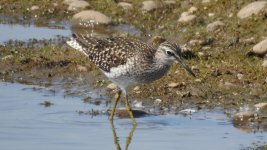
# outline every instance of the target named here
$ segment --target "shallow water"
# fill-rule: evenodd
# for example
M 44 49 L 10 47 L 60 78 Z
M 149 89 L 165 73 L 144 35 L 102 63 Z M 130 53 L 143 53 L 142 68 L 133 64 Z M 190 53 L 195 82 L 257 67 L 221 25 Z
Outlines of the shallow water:
M 34 25 L 26 25 L 12 24 L 14 25 L 6 24 L 0 24 L 0 44 L 2 44 L 10 39 L 15 40 L 25 41 L 31 39 L 38 39 L 36 40 L 49 39 L 56 38 L 56 36 L 70 36 L 71 34 L 70 30 L 64 29 L 57 29 L 49 27 L 37 27 Z
M 10 150 L 20 149 L 21 150 L 50 149 L 61 150 L 106 149 L 116 149 L 116 144 L 114 144 L 114 132 L 118 137 L 118 142 L 121 148 L 125 148 L 127 138 L 132 130 L 133 135 L 128 150 L 135 150 L 139 149 L 146 150 L 160 150 L 165 149 L 169 150 L 180 149 L 184 150 L 188 149 L 233 150 L 256 146 L 267 145 L 267 132 L 262 132 L 250 133 L 244 132 L 233 127 L 232 124 L 223 113 L 217 112 L 207 112 L 203 111 L 195 113 L 190 116 L 174 115 L 152 116 L 137 118 L 138 125 L 135 131 L 129 119 L 115 119 L 113 131 L 112 124 L 108 120 L 108 115 L 102 115 L 93 116 L 89 115 L 80 115 L 77 111 L 88 111 L 93 109 L 102 111 L 108 109 L 104 106 L 85 103 L 78 97 L 64 97 L 63 92 L 56 93 L 50 92 L 51 90 L 47 88 L 26 85 L 6 83 L 0 82 L 0 143 L 1 149 Z M 48 107 L 39 104 L 45 101 L 49 101 L 55 104 Z

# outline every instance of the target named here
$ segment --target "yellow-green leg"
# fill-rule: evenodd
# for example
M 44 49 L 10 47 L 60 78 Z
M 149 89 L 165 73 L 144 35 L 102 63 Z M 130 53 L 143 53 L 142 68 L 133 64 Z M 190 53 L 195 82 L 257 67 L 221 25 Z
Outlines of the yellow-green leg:
M 109 120 L 110 119 L 112 121 L 113 121 L 114 115 L 118 101 L 119 101 L 121 95 L 121 91 L 118 91 L 115 96 L 114 98 L 114 102 L 113 106 L 110 116 Z
M 130 117 L 134 126 L 135 125 L 137 124 L 133 115 L 132 110 L 129 103 L 128 99 L 128 95 L 126 93 L 126 110 L 127 110 Z

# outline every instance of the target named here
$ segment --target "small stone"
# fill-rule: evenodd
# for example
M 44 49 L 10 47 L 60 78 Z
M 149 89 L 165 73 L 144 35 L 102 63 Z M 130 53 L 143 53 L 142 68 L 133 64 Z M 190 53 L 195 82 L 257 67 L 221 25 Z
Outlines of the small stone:
M 185 86 L 185 83 L 183 82 L 179 83 L 171 82 L 173 83 L 169 83 L 167 86 L 170 88 L 176 88 Z
M 113 83 L 109 83 L 111 84 L 107 85 L 107 89 L 110 90 L 114 90 L 118 88 L 119 87 L 115 84 Z
M 210 0 L 202 0 L 202 2 L 203 4 L 210 3 Z
M 120 118 L 130 118 L 129 114 L 126 108 L 120 108 L 115 110 L 116 116 L 118 116 Z M 148 113 L 142 110 L 134 109 L 132 109 L 133 116 L 136 118 L 141 117 L 148 115 L 149 115 Z
M 183 12 L 180 17 L 178 21 L 179 22 L 184 23 L 192 21 L 197 17 L 195 15 L 191 15 L 187 12 Z
M 162 100 L 161 99 L 157 99 L 154 101 L 154 105 L 160 105 L 161 102 L 162 104 Z
M 211 17 L 215 16 L 215 14 L 213 13 L 208 13 L 208 16 Z
M 260 42 L 254 46 L 253 45 L 253 50 L 252 50 L 255 54 L 259 55 L 263 55 L 262 56 L 266 54 L 267 54 L 267 39 L 264 40 Z
M 239 74 L 238 72 L 237 77 L 240 81 L 242 79 L 244 75 L 240 73 Z
M 247 5 L 240 10 L 237 14 L 238 17 L 242 19 L 249 17 L 253 15 L 257 15 L 258 14 L 266 7 L 266 3 L 267 3 L 266 1 L 255 1 L 257 2 L 253 2 Z
M 133 106 L 136 108 L 144 108 L 142 101 L 138 101 L 136 100 L 133 102 Z
M 201 40 L 191 40 L 190 39 L 189 44 L 193 46 L 200 45 L 204 42 Z
M 34 11 L 40 9 L 38 8 L 40 7 L 35 5 L 31 7 L 31 10 Z
M 192 6 L 188 11 L 188 13 L 193 14 L 197 12 L 198 10 L 196 7 Z
M 255 38 L 253 37 L 245 39 L 241 39 L 240 43 L 241 42 L 245 44 L 255 44 Z
M 179 112 L 179 113 L 187 115 L 191 115 L 196 112 L 198 111 L 194 109 L 185 109 L 180 111 Z
M 129 3 L 125 2 L 119 2 L 118 5 L 120 7 L 124 9 L 124 10 L 128 10 L 133 9 L 133 5 Z
M 167 5 L 171 5 L 176 4 L 176 1 L 174 0 L 167 0 L 162 2 Z
M 267 102 L 264 102 L 256 104 L 253 106 L 255 107 L 257 111 L 262 111 L 260 112 L 266 111 L 267 113 Z
M 159 6 L 156 2 L 151 0 L 146 0 L 148 1 L 143 1 L 142 6 L 142 10 L 145 11 L 151 11 L 157 9 Z
M 73 1 L 73 2 L 69 4 L 68 10 L 71 11 L 75 11 L 82 10 L 86 8 L 90 7 L 89 3 L 85 1 L 81 0 L 77 1 Z
M 215 21 L 215 22 L 208 24 L 206 28 L 207 32 L 213 32 L 226 25 L 222 22 L 220 21 Z
M 80 72 L 87 72 L 88 71 L 86 67 L 85 66 L 77 65 L 77 70 Z
M 195 79 L 195 82 L 197 82 L 201 83 L 203 81 L 200 79 Z
M 266 68 L 267 66 L 267 60 L 264 60 L 262 64 L 262 67 Z
M 233 119 L 233 123 L 236 125 L 242 125 L 247 124 L 253 120 L 254 118 L 254 113 L 249 111 L 245 112 L 240 112 L 234 115 Z
M 78 22 L 83 21 L 88 22 L 93 21 L 97 23 L 103 24 L 107 24 L 111 23 L 111 19 L 105 15 L 100 12 L 92 10 L 84 10 L 86 11 L 82 11 L 74 15 L 72 20 L 73 22 L 77 21 Z
M 133 90 L 136 91 L 140 90 L 140 87 L 139 86 L 135 86 Z
M 75 1 L 79 1 L 77 0 L 65 0 L 61 3 L 68 5 Z
M 14 58 L 14 56 L 12 55 L 7 55 L 3 57 L 2 56 L 1 60 L 5 60 L 3 61 Z

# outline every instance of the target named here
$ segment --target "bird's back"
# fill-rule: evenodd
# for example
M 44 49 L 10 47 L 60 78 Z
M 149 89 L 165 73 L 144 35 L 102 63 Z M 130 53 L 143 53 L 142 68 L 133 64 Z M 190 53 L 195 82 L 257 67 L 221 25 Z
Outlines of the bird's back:
M 71 40 L 67 42 L 70 46 L 78 50 L 83 52 L 89 59 L 92 62 L 105 72 L 110 72 L 111 69 L 126 64 L 127 60 L 136 56 L 142 56 L 142 58 L 151 59 L 152 59 L 156 51 L 155 49 L 143 42 L 139 40 L 132 38 L 118 37 L 102 39 L 98 39 L 75 34 Z

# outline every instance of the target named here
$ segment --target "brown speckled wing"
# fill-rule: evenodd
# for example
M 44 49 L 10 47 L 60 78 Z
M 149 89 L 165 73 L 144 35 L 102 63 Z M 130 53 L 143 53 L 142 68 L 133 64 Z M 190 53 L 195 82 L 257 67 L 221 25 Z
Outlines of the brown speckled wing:
M 120 37 L 109 38 L 103 39 L 98 39 L 75 34 L 73 37 L 83 48 L 84 54 L 85 52 L 88 56 L 90 61 L 91 61 L 95 64 L 101 69 L 106 72 L 110 72 L 111 67 L 117 67 L 117 66 L 126 64 L 128 58 L 130 58 L 136 55 L 144 55 L 141 57 L 153 58 L 155 51 L 153 48 L 142 42 L 136 39 Z

